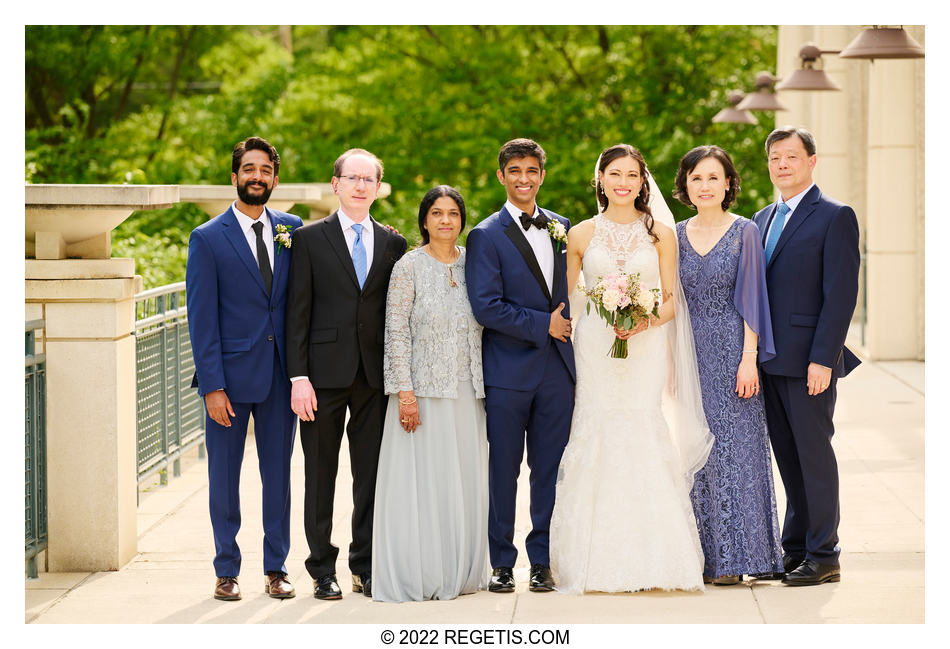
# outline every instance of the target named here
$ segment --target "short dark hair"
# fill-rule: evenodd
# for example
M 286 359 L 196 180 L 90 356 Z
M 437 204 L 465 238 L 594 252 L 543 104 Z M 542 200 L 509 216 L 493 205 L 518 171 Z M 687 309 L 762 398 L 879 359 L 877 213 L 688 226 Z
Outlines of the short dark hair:
M 533 140 L 525 138 L 516 138 L 505 143 L 499 152 L 498 159 L 499 168 L 504 175 L 505 167 L 510 160 L 516 158 L 522 158 L 532 156 L 537 158 L 543 171 L 546 160 L 546 154 L 543 148 Z
M 277 176 L 279 168 L 280 158 L 275 148 L 268 142 L 262 138 L 256 136 L 252 136 L 236 144 L 232 154 L 232 173 L 237 173 L 243 157 L 246 152 L 253 150 L 259 150 L 267 153 L 274 167 L 274 175 Z
M 720 162 L 729 184 L 721 205 L 723 210 L 727 210 L 733 204 L 740 189 L 741 179 L 728 153 L 720 147 L 715 145 L 704 145 L 693 148 L 681 159 L 675 182 L 674 197 L 688 207 L 695 208 L 694 204 L 690 201 L 687 188 L 687 177 L 701 161 L 707 158 L 712 158 Z
M 425 195 L 420 203 L 418 219 L 420 233 L 423 245 L 428 244 L 430 239 L 428 231 L 424 226 L 427 218 L 428 212 L 437 199 L 444 196 L 447 196 L 453 199 L 459 209 L 461 220 L 461 229 L 464 230 L 466 223 L 466 210 L 464 201 L 459 191 L 451 186 L 445 185 L 440 185 L 429 190 Z
M 343 165 L 348 158 L 354 155 L 364 155 L 373 159 L 377 170 L 378 176 L 377 180 L 381 180 L 383 176 L 383 165 L 380 159 L 374 154 L 362 148 L 351 148 L 340 155 L 334 163 L 333 170 L 333 176 L 340 177 Z
M 765 145 L 765 151 L 767 156 L 769 155 L 771 146 L 776 142 L 786 139 L 796 134 L 800 138 L 809 157 L 815 155 L 817 150 L 815 138 L 811 132 L 801 127 L 785 126 L 781 128 L 777 128 L 771 132 L 767 138 Z

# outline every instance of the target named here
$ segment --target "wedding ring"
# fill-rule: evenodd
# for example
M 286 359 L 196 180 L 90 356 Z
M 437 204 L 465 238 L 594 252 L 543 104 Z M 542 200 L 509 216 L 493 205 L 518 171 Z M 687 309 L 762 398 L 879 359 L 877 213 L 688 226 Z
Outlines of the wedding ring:
M 402 419 L 401 422 L 403 423 L 407 423 L 411 420 L 407 418 L 408 419 Z

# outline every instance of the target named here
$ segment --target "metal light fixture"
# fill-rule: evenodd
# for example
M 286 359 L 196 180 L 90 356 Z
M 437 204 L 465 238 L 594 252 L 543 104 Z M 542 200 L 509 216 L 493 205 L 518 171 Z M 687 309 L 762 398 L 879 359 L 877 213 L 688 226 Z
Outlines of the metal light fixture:
M 787 108 L 779 102 L 775 95 L 774 86 L 778 79 L 768 72 L 760 72 L 756 77 L 755 83 L 757 90 L 753 93 L 746 96 L 736 107 L 739 110 L 747 110 L 770 111 L 787 110 Z
M 815 62 L 820 60 L 822 54 L 838 54 L 840 50 L 822 50 L 812 43 L 806 43 L 800 50 L 799 55 L 802 61 L 802 67 L 794 71 L 780 83 L 776 85 L 776 90 L 817 90 L 838 91 L 842 89 L 822 70 L 814 68 Z
M 875 26 L 862 32 L 840 53 L 841 58 L 864 59 L 901 59 L 924 58 L 925 53 L 922 47 L 902 28 L 883 28 Z
M 730 91 L 728 95 L 728 99 L 730 106 L 721 110 L 712 118 L 712 122 L 717 123 L 733 123 L 756 124 L 758 123 L 754 115 L 746 111 L 737 109 L 736 106 L 745 98 L 745 94 L 740 91 Z

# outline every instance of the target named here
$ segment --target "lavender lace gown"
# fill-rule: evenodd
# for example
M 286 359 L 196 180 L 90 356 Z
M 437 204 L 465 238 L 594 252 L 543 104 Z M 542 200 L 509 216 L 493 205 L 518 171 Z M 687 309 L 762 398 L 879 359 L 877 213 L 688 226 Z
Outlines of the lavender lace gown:
M 736 373 L 742 354 L 745 321 L 759 335 L 759 362 L 775 356 L 770 322 L 761 239 L 755 223 L 738 217 L 707 255 L 699 255 L 687 240 L 686 221 L 677 224 L 681 279 L 694 333 L 704 410 L 715 441 L 706 466 L 696 474 L 691 498 L 705 557 L 704 576 L 712 577 L 782 571 L 782 556 L 768 438 L 762 394 L 744 400 L 735 393 Z

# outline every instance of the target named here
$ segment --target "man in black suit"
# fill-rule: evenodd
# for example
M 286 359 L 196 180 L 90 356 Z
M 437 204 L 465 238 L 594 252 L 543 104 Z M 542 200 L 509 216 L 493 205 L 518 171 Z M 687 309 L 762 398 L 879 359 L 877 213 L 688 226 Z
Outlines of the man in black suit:
M 380 160 L 364 149 L 349 149 L 336 160 L 331 184 L 340 201 L 340 209 L 321 221 L 297 229 L 293 235 L 286 321 L 288 372 L 292 379 L 291 407 L 301 420 L 301 442 L 305 458 L 305 530 L 310 551 L 306 566 L 314 581 L 314 596 L 323 600 L 343 597 L 334 572 L 339 549 L 330 542 L 335 484 L 346 410 L 350 415 L 346 428 L 353 481 L 352 541 L 349 550 L 349 563 L 354 591 L 371 597 L 371 570 L 372 524 L 377 466 L 386 405 L 382 377 L 385 307 L 389 282 L 394 263 L 407 251 L 406 239 L 375 222 L 368 213 L 378 191 L 383 171 Z
M 857 297 L 860 259 L 858 223 L 853 209 L 822 193 L 811 177 L 817 160 L 815 137 L 803 128 L 786 127 L 774 130 L 766 140 L 769 174 L 782 198 L 753 216 L 762 235 L 767 267 L 766 275 L 776 356 L 761 365 L 763 393 L 770 439 L 785 488 L 787 503 L 782 538 L 785 571 L 784 584 L 800 586 L 840 581 L 838 527 L 840 517 L 838 471 L 832 443 L 837 378 L 846 376 L 860 362 L 844 345 Z

